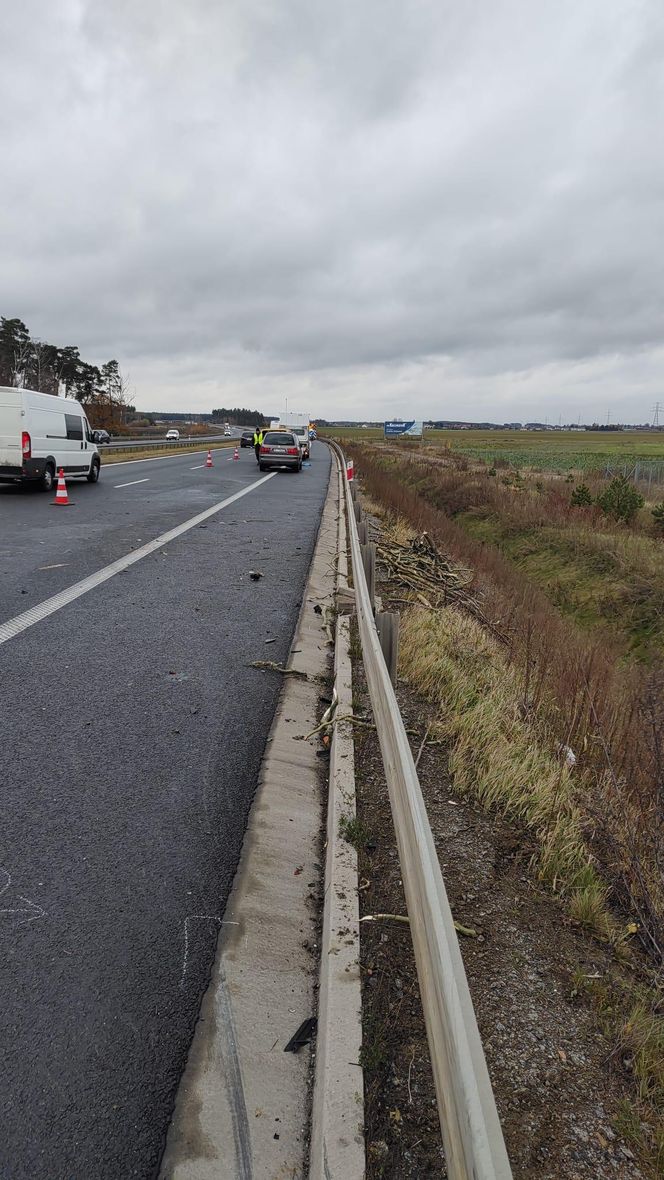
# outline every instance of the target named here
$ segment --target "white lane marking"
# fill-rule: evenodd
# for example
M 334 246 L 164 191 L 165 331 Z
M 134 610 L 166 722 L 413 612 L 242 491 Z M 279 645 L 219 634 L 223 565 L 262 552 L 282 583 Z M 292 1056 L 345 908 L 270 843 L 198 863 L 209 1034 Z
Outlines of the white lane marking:
M 145 477 L 145 478 L 124 483 L 120 485 L 114 485 L 115 489 L 124 488 L 130 486 L 135 486 L 136 484 L 140 484 L 144 482 L 149 482 L 149 477 Z
M 37 568 L 41 571 L 50 570 L 52 569 L 63 568 L 69 563 L 54 563 L 56 564 L 47 565 Z
M 108 580 L 219 512 L 224 508 L 242 498 L 275 476 L 272 472 L 158 537 L 140 548 L 122 557 L 79 582 L 10 620 L 0 625 L 0 645 L 6 642 Z
M 197 465 L 189 469 L 193 470 L 196 470 L 204 468 L 207 464 L 200 464 L 202 465 Z

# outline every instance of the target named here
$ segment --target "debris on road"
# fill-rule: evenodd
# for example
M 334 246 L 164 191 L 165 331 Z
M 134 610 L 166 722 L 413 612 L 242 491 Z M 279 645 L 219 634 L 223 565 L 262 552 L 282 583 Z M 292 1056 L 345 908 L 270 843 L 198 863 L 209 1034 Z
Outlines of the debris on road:
M 258 571 L 250 570 L 249 575 L 252 581 L 259 581 L 264 576 L 262 572 Z
M 316 1031 L 317 1027 L 317 1017 L 309 1017 L 301 1024 L 291 1039 L 284 1048 L 284 1052 L 290 1052 L 297 1053 L 301 1047 L 309 1043 Z
M 362 923 L 366 922 L 391 921 L 398 923 L 409 924 L 409 917 L 406 915 L 402 915 L 391 913 L 377 913 L 363 916 L 358 920 Z M 457 933 L 467 937 L 478 938 L 479 936 L 478 931 L 473 928 L 464 925 L 454 920 L 454 927 Z
M 265 670 L 278 672 L 284 675 L 292 675 L 304 679 L 308 679 L 307 673 L 297 669 L 291 668 L 287 668 L 273 661 L 256 660 L 250 663 L 248 666 L 260 670 Z

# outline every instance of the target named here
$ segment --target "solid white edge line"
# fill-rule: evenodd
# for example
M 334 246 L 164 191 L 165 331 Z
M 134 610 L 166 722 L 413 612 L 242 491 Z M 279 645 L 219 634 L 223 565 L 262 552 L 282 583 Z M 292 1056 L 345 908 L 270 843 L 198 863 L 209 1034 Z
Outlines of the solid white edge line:
M 158 537 L 140 548 L 122 557 L 79 582 L 10 620 L 0 625 L 0 645 L 17 636 L 34 624 L 39 622 L 159 549 L 249 493 L 274 476 L 272 472 Z
M 149 477 L 145 477 L 145 478 L 124 483 L 120 485 L 114 485 L 115 489 L 124 488 L 130 486 L 135 486 L 136 484 L 140 484 L 144 482 L 149 482 Z

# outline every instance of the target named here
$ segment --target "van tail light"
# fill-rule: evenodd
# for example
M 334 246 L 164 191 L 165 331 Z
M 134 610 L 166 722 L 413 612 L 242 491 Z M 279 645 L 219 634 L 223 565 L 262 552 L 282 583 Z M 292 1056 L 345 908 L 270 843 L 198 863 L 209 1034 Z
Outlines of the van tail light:
M 292 455 L 297 455 L 298 453 L 299 448 L 297 447 L 291 447 L 287 448 L 287 454 Z
M 29 433 L 23 430 L 22 435 L 22 455 L 24 460 L 31 458 L 31 438 Z

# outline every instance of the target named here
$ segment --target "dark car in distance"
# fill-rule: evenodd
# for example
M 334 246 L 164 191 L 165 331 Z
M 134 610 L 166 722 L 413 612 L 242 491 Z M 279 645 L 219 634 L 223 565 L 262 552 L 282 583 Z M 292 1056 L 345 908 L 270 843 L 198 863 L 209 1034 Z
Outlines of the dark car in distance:
M 104 429 L 97 429 L 93 431 L 93 441 L 99 445 L 104 444 L 110 444 L 111 440 L 110 433 Z
M 240 438 L 240 444 L 241 448 L 249 447 L 253 447 L 253 431 L 249 430 L 242 431 Z
M 261 471 L 265 471 L 281 467 L 285 467 L 298 472 L 302 470 L 302 450 L 296 434 L 284 431 L 267 431 L 263 436 L 263 440 L 259 453 L 259 467 Z

